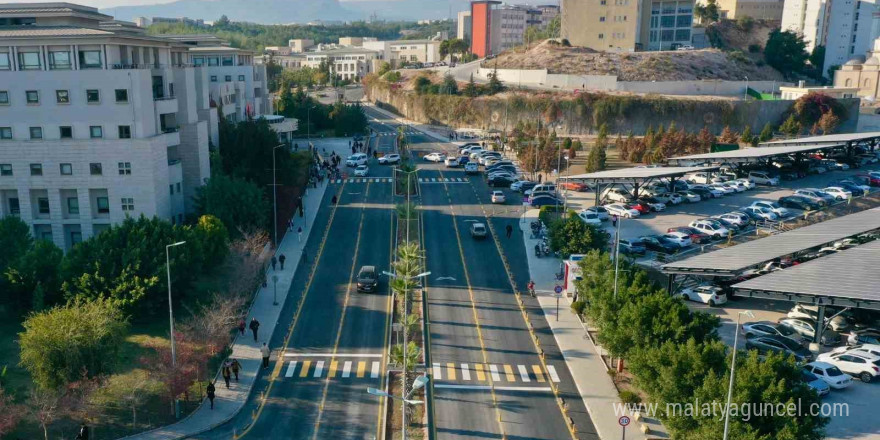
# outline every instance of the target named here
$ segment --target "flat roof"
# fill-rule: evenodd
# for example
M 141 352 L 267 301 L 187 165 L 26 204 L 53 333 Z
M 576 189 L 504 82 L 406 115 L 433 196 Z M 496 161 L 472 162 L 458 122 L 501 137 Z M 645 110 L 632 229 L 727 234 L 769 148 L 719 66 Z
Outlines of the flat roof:
M 715 162 L 747 162 L 752 160 L 759 159 L 781 155 L 786 155 L 796 153 L 817 151 L 823 149 L 846 145 L 842 141 L 829 144 L 785 145 L 748 148 L 735 150 L 674 157 L 667 160 L 669 164 L 676 165 Z
M 872 242 L 752 279 L 737 284 L 731 287 L 746 294 L 783 299 L 798 302 L 820 303 L 827 305 L 838 305 L 880 309 L 880 239 Z
M 784 256 L 827 244 L 839 240 L 871 231 L 880 228 L 880 208 L 874 208 L 767 237 L 695 256 L 682 260 L 665 264 L 660 268 L 664 273 L 671 274 L 709 275 L 720 276 L 737 276 L 746 270 Z
M 850 133 L 815 136 L 806 137 L 784 140 L 767 142 L 760 144 L 769 146 L 788 145 L 827 144 L 841 144 L 849 142 L 860 142 L 880 138 L 880 132 L 864 132 L 862 133 Z
M 594 180 L 598 182 L 609 183 L 614 183 L 621 182 L 628 183 L 633 180 L 679 176 L 689 173 L 710 170 L 716 168 L 711 166 L 681 167 L 638 167 L 609 170 L 570 176 L 560 177 L 561 180 Z

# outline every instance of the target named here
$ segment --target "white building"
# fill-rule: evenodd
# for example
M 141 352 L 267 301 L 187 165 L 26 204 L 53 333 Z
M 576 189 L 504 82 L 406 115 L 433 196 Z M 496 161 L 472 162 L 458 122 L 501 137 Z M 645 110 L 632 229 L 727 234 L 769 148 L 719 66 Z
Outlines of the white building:
M 405 62 L 435 63 L 441 61 L 440 52 L 440 41 L 430 40 L 396 40 L 392 41 L 364 41 L 363 48 L 378 52 L 378 58 L 389 62 L 395 69 Z
M 305 54 L 305 62 L 301 65 L 314 68 L 318 67 L 322 61 L 328 60 L 331 64 L 331 71 L 337 75 L 340 79 L 347 80 L 357 80 L 374 71 L 375 69 L 375 60 L 381 60 L 382 53 L 365 48 L 352 47 L 348 48 L 343 47 L 334 49 L 314 52 L 309 52 Z
M 880 36 L 880 10 L 875 0 L 844 0 L 831 2 L 824 0 L 785 0 L 782 18 L 782 29 L 794 31 L 802 35 L 807 43 L 807 51 L 811 53 L 815 46 L 825 46 L 826 52 L 824 66 L 826 76 L 828 67 L 842 65 L 855 56 L 859 56 L 871 49 L 875 39 Z

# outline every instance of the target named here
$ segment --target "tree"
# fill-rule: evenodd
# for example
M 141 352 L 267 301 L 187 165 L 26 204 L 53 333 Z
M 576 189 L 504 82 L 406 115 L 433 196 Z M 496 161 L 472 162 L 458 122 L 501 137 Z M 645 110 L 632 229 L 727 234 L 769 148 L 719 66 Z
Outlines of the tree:
M 277 109 L 279 113 L 290 118 L 294 116 L 293 112 L 296 106 L 290 84 L 282 80 L 281 85 L 281 92 L 277 102 Z
M 25 415 L 25 409 L 23 406 L 16 404 L 10 395 L 6 394 L 4 389 L 0 386 L 0 436 L 4 437 L 10 434 L 19 422 Z
M 415 79 L 414 83 L 414 88 L 418 94 L 422 95 L 429 93 L 429 88 L 432 84 L 429 78 L 425 76 L 420 76 Z
M 201 215 L 198 219 L 196 226 L 193 230 L 193 234 L 196 239 L 193 243 L 199 247 L 197 251 L 203 255 L 202 262 L 204 271 L 209 271 L 224 261 L 229 252 L 229 233 L 227 228 L 217 217 L 210 215 Z
M 31 248 L 33 241 L 29 226 L 18 217 L 10 215 L 0 218 L 0 247 L 3 251 L 0 254 L 0 273 L 5 272 L 6 268 L 14 261 L 26 253 Z
M 773 135 L 773 130 L 772 125 L 768 122 L 767 122 L 760 133 L 760 134 L 758 138 L 760 142 L 766 142 L 772 139 Z
M 182 331 L 176 331 L 174 335 L 175 339 L 175 346 L 176 362 L 171 357 L 170 344 L 162 343 L 149 344 L 153 350 L 153 354 L 142 357 L 139 361 L 152 373 L 152 377 L 162 384 L 166 401 L 169 405 L 183 395 L 188 401 L 188 395 L 191 385 L 198 380 L 206 378 L 206 368 L 209 357 L 205 349 L 193 343 L 189 335 Z
M 42 240 L 36 240 L 25 254 L 21 256 L 9 265 L 4 275 L 6 279 L 11 297 L 6 304 L 13 305 L 18 311 L 26 311 L 32 309 L 39 311 L 35 306 L 55 305 L 61 301 L 61 283 L 59 270 L 63 255 L 62 251 L 50 241 Z
M 378 72 L 377 70 L 377 75 L 382 76 L 386 74 L 387 72 L 391 71 L 391 65 L 387 62 L 382 62 L 380 65 Z
M 137 369 L 127 373 L 111 375 L 90 397 L 89 404 L 101 407 L 117 407 L 121 405 L 131 411 L 131 428 L 137 427 L 138 412 L 148 401 L 163 392 L 162 384 L 149 376 L 146 370 Z
M 767 64 L 776 69 L 786 77 L 790 77 L 794 74 L 802 71 L 809 56 L 805 50 L 806 44 L 803 37 L 792 31 L 781 31 L 777 29 L 771 32 L 764 49 L 764 57 Z
M 720 12 L 716 0 L 707 0 L 706 5 L 697 4 L 694 9 L 695 15 L 699 18 L 701 22 L 710 23 L 719 21 L 720 16 Z
M 719 143 L 728 144 L 736 144 L 738 141 L 740 136 L 735 132 L 731 130 L 729 126 L 726 125 L 718 139 Z
M 463 90 L 463 94 L 468 97 L 475 97 L 480 93 L 475 83 L 473 73 L 471 73 L 470 78 L 467 84 Z
M 708 153 L 717 141 L 716 137 L 709 131 L 708 127 L 704 126 L 699 133 L 697 137 L 696 145 L 698 146 L 697 151 L 691 152 L 695 154 L 702 153 Z
M 497 66 L 490 75 L 488 85 L 488 90 L 489 94 L 493 95 L 499 93 L 504 90 L 504 86 L 498 77 Z
M 226 27 L 230 25 L 230 21 L 226 15 L 222 15 L 219 19 L 214 22 L 214 27 Z
M 36 384 L 43 389 L 56 389 L 80 378 L 83 373 L 89 378 L 112 371 L 120 348 L 124 340 L 128 325 L 120 308 L 105 300 L 99 299 L 92 301 L 76 301 L 42 312 L 32 314 L 23 322 L 24 332 L 20 333 L 21 365 L 27 369 Z
M 596 140 L 588 155 L 586 168 L 587 172 L 592 172 L 604 170 L 606 165 L 606 153 L 608 129 L 606 124 L 603 123 L 600 127 L 598 135 Z
M 440 55 L 441 59 L 445 59 L 449 54 L 449 48 L 451 40 L 446 39 L 448 40 L 444 40 L 440 43 L 439 50 Z
M 833 112 L 829 111 L 822 115 L 817 123 L 819 128 L 822 130 L 822 134 L 832 134 L 836 130 L 840 123 L 839 119 Z
M 559 251 L 565 259 L 572 254 L 584 254 L 594 249 L 603 249 L 607 247 L 610 235 L 601 228 L 587 224 L 575 215 L 570 215 L 563 220 L 559 220 L 551 224 L 550 237 L 550 246 L 553 251 Z
M 846 109 L 838 100 L 826 94 L 817 92 L 811 92 L 797 99 L 792 107 L 792 111 L 795 116 L 802 127 L 810 127 L 817 123 L 824 114 L 828 113 L 832 113 L 839 118 L 846 118 Z
M 747 144 L 757 144 L 757 137 L 753 136 L 751 130 L 751 126 L 747 124 L 744 128 L 742 133 L 740 137 L 740 142 Z
M 779 128 L 780 131 L 790 137 L 794 137 L 798 135 L 803 129 L 801 123 L 797 121 L 796 115 L 792 113 L 784 122 Z
M 441 93 L 448 95 L 454 95 L 458 94 L 458 84 L 454 78 L 451 74 L 447 73 L 444 77 L 443 85 L 442 86 Z
M 808 59 L 815 72 L 815 80 L 821 80 L 823 75 L 826 50 L 825 46 L 819 45 L 815 46 L 810 54 Z

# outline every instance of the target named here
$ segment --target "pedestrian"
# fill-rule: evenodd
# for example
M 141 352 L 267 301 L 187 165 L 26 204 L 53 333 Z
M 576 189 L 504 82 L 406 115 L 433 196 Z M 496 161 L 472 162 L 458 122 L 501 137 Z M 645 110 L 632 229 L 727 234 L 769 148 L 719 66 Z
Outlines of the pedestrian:
M 543 178 L 542 174 L 539 174 L 538 177 L 538 183 L 540 184 L 542 181 L 542 176 Z
M 226 385 L 227 389 L 231 388 L 230 387 L 231 371 L 231 364 L 232 363 L 227 360 L 224 364 L 221 370 L 221 373 Z
M 234 375 L 235 381 L 238 382 L 239 378 L 239 372 L 241 368 L 241 364 L 239 363 L 237 359 L 233 359 L 231 364 L 231 368 L 232 372 Z
M 246 325 L 244 318 L 241 318 L 238 324 L 238 328 L 242 337 L 245 333 Z
M 214 382 L 210 382 L 207 387 L 206 389 L 206 393 L 208 398 L 210 402 L 210 408 L 212 411 L 214 407 L 215 391 L 215 387 Z
M 89 438 L 89 430 L 86 424 L 82 423 L 79 431 L 75 438 L 77 439 L 75 440 L 88 440 Z
M 267 345 L 265 341 L 263 345 L 260 350 L 262 355 L 263 364 L 262 365 L 263 369 L 265 369 L 269 367 L 270 350 Z
M 289 219 L 288 222 L 288 231 L 292 231 L 293 229 L 293 224 L 292 219 Z
M 333 195 L 331 199 L 331 204 L 334 204 L 334 206 L 337 202 L 337 196 L 335 195 Z
M 298 242 L 301 243 L 302 241 L 302 236 L 303 230 L 302 232 L 302 227 L 300 226 L 297 231 L 298 235 Z M 282 268 L 283 270 L 283 267 Z
M 618 220 L 618 216 L 616 215 L 612 215 L 612 227 L 614 227 L 616 228 Z
M 294 144 L 294 149 L 296 153 L 298 150 L 298 145 L 296 144 Z
M 513 229 L 512 225 L 507 225 L 506 228 L 506 235 L 508 239 L 511 238 L 513 230 Z
M 281 266 L 281 270 L 284 270 L 284 264 L 286 260 L 286 256 L 282 253 L 279 258 L 279 261 Z M 300 233 L 301 235 L 301 232 Z
M 272 256 L 271 260 L 271 264 L 273 271 L 276 269 L 277 259 L 275 256 Z
M 851 331 L 847 339 L 847 345 L 852 346 L 857 345 L 858 343 L 858 335 L 855 331 Z
M 258 329 L 260 325 L 259 321 L 257 321 L 255 317 L 254 317 L 250 323 L 249 326 L 253 333 L 255 343 L 257 341 L 258 331 Z
M 352 141 L 350 140 L 348 141 L 350 148 L 352 145 Z

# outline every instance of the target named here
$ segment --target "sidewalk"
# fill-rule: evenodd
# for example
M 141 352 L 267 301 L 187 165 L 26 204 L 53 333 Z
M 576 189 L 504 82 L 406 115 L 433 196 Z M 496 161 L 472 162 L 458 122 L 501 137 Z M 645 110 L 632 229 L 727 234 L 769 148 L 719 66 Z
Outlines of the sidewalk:
M 279 244 L 276 255 L 284 254 L 288 259 L 285 268 L 273 272 L 270 267 L 267 273 L 267 286 L 260 289 L 256 295 L 246 318 L 248 324 L 253 317 L 260 322 L 258 341 L 254 341 L 253 334 L 248 328 L 244 335 L 238 335 L 233 342 L 231 358 L 238 359 L 242 366 L 238 382 L 231 381 L 230 388 L 226 388 L 223 380 L 218 371 L 216 378 L 216 395 L 213 411 L 206 399 L 198 409 L 177 423 L 127 437 L 126 440 L 168 440 L 194 436 L 217 427 L 234 417 L 244 407 L 260 369 L 262 359 L 259 349 L 273 334 L 299 262 L 302 250 L 312 229 L 322 198 L 329 182 L 326 180 L 316 188 L 309 188 L 303 199 L 306 217 L 302 218 L 297 215 L 293 216 L 293 229 L 303 226 L 303 237 L 301 245 L 296 232 L 287 233 Z M 277 275 L 278 305 L 273 306 L 273 275 Z M 279 229 L 284 229 L 286 225 L 279 225 Z
M 546 317 L 560 350 L 573 377 L 577 388 L 601 439 L 615 439 L 621 436 L 621 428 L 618 422 L 619 415 L 615 411 L 614 404 L 620 403 L 617 390 L 608 374 L 604 363 L 599 356 L 600 348 L 593 344 L 592 340 L 584 337 L 586 329 L 579 319 L 570 309 L 571 299 L 564 297 L 560 300 L 558 318 L 556 310 L 557 301 L 553 293 L 557 282 L 554 275 L 559 271 L 560 260 L 553 258 L 538 258 L 531 251 L 539 240 L 530 238 L 531 234 L 530 223 L 538 218 L 538 209 L 529 209 L 519 223 L 528 257 L 529 270 L 531 278 L 534 282 L 538 301 Z M 639 429 L 639 422 L 633 420 L 626 430 L 626 438 L 630 440 L 643 440 L 647 438 Z M 657 423 L 649 423 L 652 438 L 666 438 L 665 430 Z

